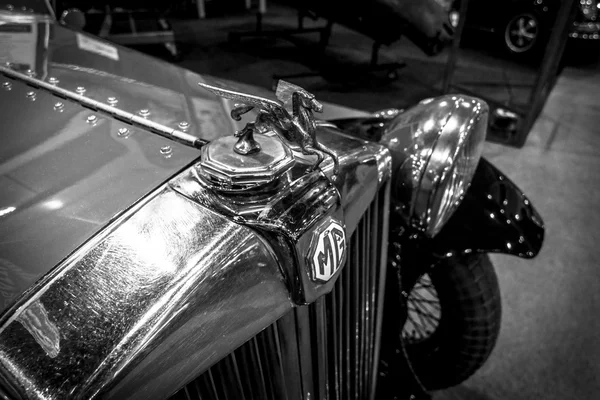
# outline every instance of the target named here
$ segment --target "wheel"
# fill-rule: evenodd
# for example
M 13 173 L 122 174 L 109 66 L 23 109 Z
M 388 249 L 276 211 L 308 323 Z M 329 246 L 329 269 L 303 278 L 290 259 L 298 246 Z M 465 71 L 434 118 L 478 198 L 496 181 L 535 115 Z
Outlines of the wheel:
M 499 333 L 501 318 L 501 301 L 498 281 L 492 264 L 487 255 L 468 255 L 457 258 L 445 260 L 420 277 L 408 294 L 407 302 L 408 314 L 406 322 L 401 333 L 409 360 L 421 383 L 429 390 L 436 390 L 456 385 L 468 378 L 485 363 L 494 347 Z
M 508 51 L 514 54 L 528 54 L 533 51 L 540 40 L 541 32 L 541 25 L 539 17 L 534 12 L 519 12 L 508 20 L 503 29 L 503 41 L 504 45 Z

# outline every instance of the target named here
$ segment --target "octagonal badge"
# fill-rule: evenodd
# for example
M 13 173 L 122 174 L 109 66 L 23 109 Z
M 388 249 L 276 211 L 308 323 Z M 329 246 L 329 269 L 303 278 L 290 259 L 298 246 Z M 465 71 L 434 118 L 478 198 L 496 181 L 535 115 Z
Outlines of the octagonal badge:
M 308 262 L 312 280 L 326 283 L 341 267 L 345 259 L 347 246 L 345 230 L 342 223 L 330 217 L 314 232 L 308 256 Z

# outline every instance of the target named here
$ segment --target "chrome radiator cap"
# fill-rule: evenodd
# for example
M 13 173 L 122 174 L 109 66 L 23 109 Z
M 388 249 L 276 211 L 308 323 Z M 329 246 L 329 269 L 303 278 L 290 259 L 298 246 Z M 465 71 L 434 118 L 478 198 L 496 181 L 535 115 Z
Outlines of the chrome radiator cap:
M 254 137 L 260 146 L 261 150 L 250 154 L 239 154 L 234 150 L 234 146 L 238 139 L 233 136 L 226 136 L 213 141 L 202 148 L 201 161 L 197 167 L 198 175 L 215 189 L 223 191 L 239 191 L 259 188 L 275 182 L 288 171 L 294 164 L 293 152 L 274 135 L 260 135 Z

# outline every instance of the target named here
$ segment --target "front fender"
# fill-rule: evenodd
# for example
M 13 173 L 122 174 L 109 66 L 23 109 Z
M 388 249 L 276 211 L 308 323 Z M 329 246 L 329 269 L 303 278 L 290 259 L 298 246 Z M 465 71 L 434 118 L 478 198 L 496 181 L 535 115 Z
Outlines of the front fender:
M 481 158 L 470 187 L 461 204 L 440 232 L 432 240 L 430 248 L 436 256 L 447 257 L 474 252 L 493 252 L 509 254 L 524 258 L 531 258 L 537 255 L 542 246 L 545 228 L 541 217 L 523 192 L 500 171 L 484 158 Z

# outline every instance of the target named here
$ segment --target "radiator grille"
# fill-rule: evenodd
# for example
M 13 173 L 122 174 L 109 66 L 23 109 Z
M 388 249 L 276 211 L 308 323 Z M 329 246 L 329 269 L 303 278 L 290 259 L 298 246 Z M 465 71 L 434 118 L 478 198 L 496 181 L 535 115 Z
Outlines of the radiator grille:
M 243 345 L 175 394 L 171 400 L 274 399 L 367 399 L 372 397 L 378 356 L 378 342 L 381 314 L 377 312 L 381 307 L 383 285 L 382 246 L 387 246 L 387 209 L 386 195 L 382 189 L 363 217 L 349 241 L 347 262 L 332 292 L 310 305 L 296 308 Z

